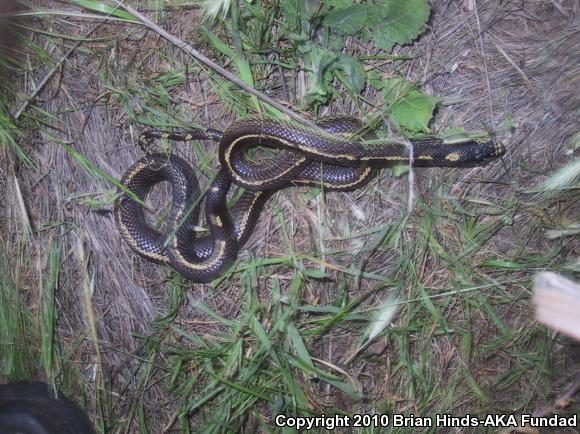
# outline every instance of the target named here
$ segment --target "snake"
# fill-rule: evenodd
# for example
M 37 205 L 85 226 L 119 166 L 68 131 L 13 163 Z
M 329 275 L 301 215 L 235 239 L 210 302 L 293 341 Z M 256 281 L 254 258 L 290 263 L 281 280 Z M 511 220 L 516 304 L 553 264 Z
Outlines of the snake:
M 374 177 L 380 168 L 404 163 L 419 167 L 469 167 L 483 165 L 503 155 L 506 150 L 501 142 L 494 140 L 461 139 L 450 143 L 436 137 L 399 141 L 390 139 L 365 141 L 355 135 L 361 128 L 360 120 L 352 117 L 340 116 L 324 118 L 313 128 L 286 121 L 251 116 L 233 122 L 223 131 L 200 128 L 185 132 L 146 131 L 138 138 L 143 147 L 158 139 L 181 141 L 208 140 L 219 142 L 219 168 L 204 197 L 205 217 L 209 233 L 201 234 L 196 230 L 199 214 L 200 188 L 194 171 L 187 161 L 172 153 L 149 153 L 131 166 L 120 179 L 121 186 L 114 207 L 114 217 L 121 236 L 131 249 L 148 260 L 169 266 L 194 283 L 210 283 L 222 275 L 235 263 L 239 251 L 252 233 L 267 200 L 278 190 L 292 186 L 316 186 L 328 191 L 351 191 L 362 187 Z M 171 185 L 171 208 L 166 220 L 165 231 L 150 226 L 145 215 L 144 202 L 153 187 L 164 180 Z M 233 183 L 245 190 L 233 206 L 228 206 L 228 193 Z M 251 157 L 251 152 L 256 149 L 268 149 L 274 154 L 267 158 Z

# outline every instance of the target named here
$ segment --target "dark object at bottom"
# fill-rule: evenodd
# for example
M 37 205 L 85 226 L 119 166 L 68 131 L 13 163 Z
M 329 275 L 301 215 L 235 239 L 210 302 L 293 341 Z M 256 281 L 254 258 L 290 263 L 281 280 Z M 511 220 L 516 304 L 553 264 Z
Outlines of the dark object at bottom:
M 68 400 L 60 394 L 56 398 L 53 391 L 46 383 L 13 383 L 0 386 L 0 433 L 5 434 L 96 434 L 86 414 L 74 403 Z

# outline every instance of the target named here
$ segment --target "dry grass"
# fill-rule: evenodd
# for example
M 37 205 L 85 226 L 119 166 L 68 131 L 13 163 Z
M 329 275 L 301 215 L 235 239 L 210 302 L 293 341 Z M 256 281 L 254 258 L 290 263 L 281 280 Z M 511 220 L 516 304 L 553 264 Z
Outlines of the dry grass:
M 109 432 L 187 432 L 188 422 L 218 430 L 263 431 L 279 409 L 289 412 L 300 395 L 311 413 L 411 412 L 417 415 L 511 412 L 532 413 L 547 406 L 578 379 L 578 350 L 569 340 L 552 335 L 532 320 L 529 291 L 535 272 L 547 268 L 577 273 L 580 248 L 577 235 L 549 241 L 543 235 L 545 229 L 562 226 L 579 216 L 576 200 L 547 201 L 527 193 L 563 163 L 569 141 L 576 132 L 580 106 L 578 55 L 580 9 L 575 1 L 480 2 L 433 0 L 429 29 L 414 45 L 396 49 L 394 54 L 411 56 L 412 61 L 397 65 L 408 79 L 419 82 L 426 92 L 462 102 L 440 108 L 432 126 L 437 131 L 460 125 L 472 130 L 490 128 L 510 149 L 502 164 L 464 170 L 416 169 L 413 189 L 416 196 L 408 215 L 409 178 L 389 176 L 386 171 L 361 192 L 329 194 L 295 189 L 283 190 L 270 201 L 256 231 L 239 256 L 237 271 L 216 286 L 190 284 L 162 268 L 136 257 L 120 239 L 111 214 L 115 186 L 103 173 L 116 180 L 141 154 L 135 140 L 141 126 L 134 119 L 166 126 L 206 125 L 221 129 L 237 117 L 230 104 L 237 94 L 157 36 L 133 25 L 74 16 L 81 10 L 64 2 L 34 5 L 69 11 L 69 16 L 38 15 L 30 21 L 37 50 L 23 58 L 27 74 L 20 78 L 15 108 L 76 41 L 59 35 L 82 36 L 97 28 L 71 53 L 23 115 L 24 128 L 18 142 L 35 166 L 21 165 L 12 150 L 1 154 L 1 246 L 12 267 L 13 283 L 33 318 L 46 318 L 39 304 L 50 292 L 51 275 L 56 281 L 54 301 L 56 362 L 36 375 L 56 383 L 82 401 L 101 431 Z M 150 14 L 168 30 L 202 49 L 207 46 L 192 24 L 201 20 L 197 7 L 175 7 Z M 393 323 L 363 349 L 365 333 L 374 310 L 392 293 L 402 300 Z M 211 142 L 180 147 L 175 151 L 196 164 L 203 185 L 215 173 L 216 147 Z M 269 95 L 299 107 L 300 81 L 281 73 L 267 80 Z M 364 116 L 369 108 L 346 94 L 327 110 Z M 307 370 L 309 356 L 318 370 L 334 375 L 353 390 L 344 392 L 321 373 Z M 382 77 L 393 74 L 392 61 L 374 65 Z M 31 335 L 30 346 L 46 355 L 46 342 Z M 369 87 L 363 98 L 380 106 L 380 95 Z M 359 55 L 373 55 L 373 47 L 360 46 Z M 564 412 L 579 413 L 577 399 Z M 54 246 L 61 254 L 54 264 Z

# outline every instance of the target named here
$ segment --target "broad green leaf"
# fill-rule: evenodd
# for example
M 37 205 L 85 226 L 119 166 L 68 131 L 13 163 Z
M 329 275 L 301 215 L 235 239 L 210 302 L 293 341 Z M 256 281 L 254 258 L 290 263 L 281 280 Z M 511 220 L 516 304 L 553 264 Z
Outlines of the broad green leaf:
M 367 73 L 368 81 L 369 85 L 373 87 L 374 89 L 379 90 L 383 89 L 384 85 L 378 72 L 374 70 L 372 70 Z
M 407 164 L 399 164 L 387 169 L 388 171 L 389 176 L 393 177 L 394 178 L 400 177 L 408 173 L 409 169 L 409 165 Z
M 365 82 L 365 73 L 363 68 L 359 61 L 352 57 L 346 54 L 342 54 L 337 60 L 337 68 L 341 69 L 345 73 L 349 80 L 350 86 L 352 90 L 358 93 L 363 89 Z
M 344 50 L 345 46 L 345 39 L 344 35 L 331 35 L 328 40 L 325 47 L 335 52 L 341 52 Z
M 383 94 L 385 99 L 386 112 L 384 113 L 394 122 L 396 126 L 413 132 L 422 132 L 426 133 L 430 132 L 428 124 L 433 115 L 433 111 L 439 100 L 437 98 L 423 94 L 409 82 L 399 77 L 384 80 Z
M 344 9 L 349 7 L 353 5 L 353 0 L 329 0 L 324 3 L 328 6 L 337 9 Z
M 418 91 L 412 91 L 404 101 L 396 105 L 391 111 L 391 115 L 392 119 L 399 123 L 402 127 L 412 131 L 429 132 L 428 124 L 433 115 L 433 111 L 437 103 L 437 99 L 426 95 Z
M 321 4 L 321 0 L 296 0 L 298 12 L 303 19 L 308 20 L 312 18 L 314 14 L 320 10 Z M 292 1 L 287 3 L 293 3 Z
M 316 44 L 307 44 L 305 56 L 305 66 L 308 76 L 308 91 L 306 97 L 306 102 L 310 105 L 320 104 L 327 101 L 330 90 L 328 84 L 331 77 L 331 65 L 336 62 L 339 56 L 333 52 Z
M 373 35 L 377 46 L 387 51 L 391 51 L 395 44 L 406 44 L 411 42 L 420 35 L 430 15 L 430 9 L 426 0 L 381 0 L 369 8 L 368 15 L 370 22 L 367 26 L 369 27 Z
M 348 81 L 346 84 L 356 93 L 360 92 L 364 86 L 365 82 L 365 73 L 360 63 L 354 58 L 346 54 L 339 54 L 319 45 L 310 43 L 304 45 L 304 50 L 305 68 L 308 72 L 308 91 L 306 96 L 306 100 L 309 105 L 313 105 L 325 103 L 332 93 L 333 89 L 331 83 L 333 77 L 337 70 L 344 72 Z
M 353 35 L 359 32 L 364 26 L 367 20 L 367 7 L 363 4 L 355 4 L 349 7 L 341 9 L 334 9 L 324 17 L 322 24 L 330 28 L 330 30 L 339 34 Z

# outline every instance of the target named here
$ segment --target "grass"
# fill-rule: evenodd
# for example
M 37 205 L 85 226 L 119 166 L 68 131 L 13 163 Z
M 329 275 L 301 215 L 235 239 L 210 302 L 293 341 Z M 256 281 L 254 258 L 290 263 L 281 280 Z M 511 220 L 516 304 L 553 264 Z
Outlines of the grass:
M 0 115 L 3 150 L 3 199 L 8 205 L 1 219 L 3 253 L 0 257 L 0 355 L 2 381 L 40 378 L 72 396 L 87 409 L 100 433 L 214 432 L 279 432 L 273 424 L 274 415 L 432 414 L 530 413 L 551 405 L 577 376 L 571 342 L 534 323 L 530 309 L 530 290 L 535 273 L 546 268 L 578 277 L 577 208 L 577 161 L 560 151 L 555 166 L 547 165 L 541 147 L 518 160 L 513 147 L 506 162 L 480 170 L 412 172 L 379 177 L 359 192 L 335 194 L 317 190 L 287 189 L 271 199 L 258 228 L 233 268 L 211 285 L 193 285 L 159 266 L 136 259 L 120 242 L 109 216 L 119 176 L 140 155 L 132 141 L 142 127 L 179 128 L 225 125 L 235 117 L 266 109 L 264 103 L 185 56 L 174 46 L 126 22 L 127 16 L 94 18 L 95 7 L 107 13 L 105 2 L 93 2 L 92 12 L 64 4 L 51 12 L 33 11 L 34 20 L 25 25 L 32 39 L 21 47 L 28 55 L 19 84 L 0 101 L 12 113 L 48 69 L 64 65 L 17 121 Z M 420 86 L 425 72 L 416 66 L 428 41 L 406 49 L 385 50 L 374 57 L 375 43 L 357 33 L 338 36 L 317 21 L 340 19 L 329 11 L 298 10 L 284 15 L 284 2 L 244 3 L 225 19 L 217 2 L 198 33 L 190 26 L 202 13 L 190 3 L 138 4 L 167 29 L 183 32 L 188 41 L 257 89 L 318 116 L 328 111 L 359 113 L 383 135 L 391 134 L 380 120 L 388 116 L 398 131 L 412 136 L 426 131 L 438 98 L 426 96 Z M 174 149 L 194 162 L 203 185 L 215 175 L 217 149 L 214 144 L 196 143 Z M 502 96 L 494 126 L 503 125 L 502 107 L 519 120 L 524 99 L 508 101 Z M 347 40 L 344 58 L 335 66 L 319 45 Z M 412 433 L 416 427 L 390 427 L 386 429 L 360 428 L 358 432 Z M 479 109 L 477 100 L 453 113 L 460 120 Z M 460 25 L 453 38 L 478 44 Z M 449 65 L 460 42 L 444 46 Z M 488 101 L 486 80 L 481 80 L 480 96 Z M 578 413 L 577 400 L 561 413 Z M 34 130 L 33 146 L 20 138 Z M 459 84 L 471 83 L 468 67 Z M 528 135 L 530 146 L 541 146 L 540 140 Z M 362 89 L 356 86 L 362 75 L 368 84 Z M 81 41 L 64 61 L 62 54 Z M 446 26 L 437 12 L 434 24 Z M 482 125 L 468 117 L 474 130 Z M 435 121 L 448 113 L 443 106 Z M 546 228 L 558 236 L 545 238 Z M 555 179 L 539 182 L 553 172 Z M 31 161 L 21 168 L 15 161 Z M 400 77 L 414 77 L 413 84 Z
M 34 336 L 29 335 L 34 329 L 33 322 L 29 311 L 20 299 L 18 282 L 13 281 L 11 270 L 4 252 L 0 257 L 3 275 L 1 282 L 0 325 L 1 334 L 0 339 L 2 343 L 1 351 L 2 369 L 2 377 L 18 380 L 31 380 L 36 368 L 33 359 L 33 348 Z

